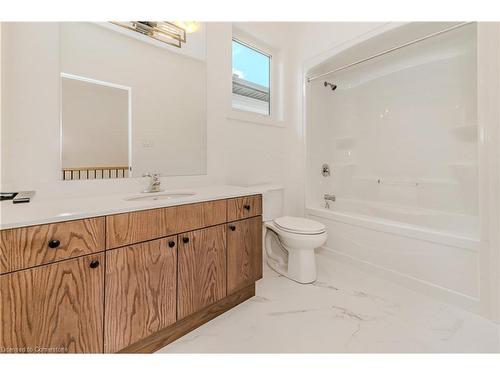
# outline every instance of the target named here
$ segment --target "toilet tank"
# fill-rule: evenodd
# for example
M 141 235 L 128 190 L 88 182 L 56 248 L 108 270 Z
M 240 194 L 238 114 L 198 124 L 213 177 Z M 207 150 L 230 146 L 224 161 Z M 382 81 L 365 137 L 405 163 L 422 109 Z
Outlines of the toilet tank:
M 284 190 L 283 186 L 277 185 L 262 185 L 258 186 L 253 186 L 253 188 L 257 188 L 262 191 L 263 203 L 263 221 L 270 221 L 275 218 L 283 216 L 284 198 Z

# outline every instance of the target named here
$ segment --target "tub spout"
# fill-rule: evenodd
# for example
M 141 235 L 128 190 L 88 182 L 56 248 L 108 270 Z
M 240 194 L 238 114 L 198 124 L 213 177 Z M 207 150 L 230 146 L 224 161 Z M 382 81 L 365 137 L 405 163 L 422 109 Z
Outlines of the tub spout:
M 335 203 L 336 197 L 334 194 L 330 194 L 326 193 L 325 195 L 324 193 L 325 207 L 326 208 L 330 208 L 330 201 Z

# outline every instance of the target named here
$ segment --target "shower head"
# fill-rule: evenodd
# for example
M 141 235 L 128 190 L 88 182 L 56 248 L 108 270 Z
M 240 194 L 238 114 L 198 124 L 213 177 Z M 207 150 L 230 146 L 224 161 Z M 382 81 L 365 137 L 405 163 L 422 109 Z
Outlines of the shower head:
M 337 85 L 332 83 L 330 83 L 326 81 L 324 83 L 325 88 L 326 87 L 330 86 L 332 91 L 336 90 L 337 89 Z

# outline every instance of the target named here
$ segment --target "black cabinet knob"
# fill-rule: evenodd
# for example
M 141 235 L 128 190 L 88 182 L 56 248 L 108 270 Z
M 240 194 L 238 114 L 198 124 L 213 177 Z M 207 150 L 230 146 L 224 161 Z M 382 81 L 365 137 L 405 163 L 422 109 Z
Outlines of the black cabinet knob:
M 60 241 L 58 240 L 51 240 L 50 242 L 49 240 L 48 246 L 51 248 L 56 248 L 60 245 Z
M 175 246 L 175 242 L 173 241 L 169 241 L 168 244 L 169 247 L 172 248 Z
M 89 265 L 91 269 L 92 268 L 97 268 L 99 265 L 99 261 L 97 260 L 92 260 Z
M 244 209 L 249 210 L 250 210 L 251 206 L 249 205 L 244 205 Z
M 183 243 L 188 243 L 189 242 L 189 238 L 188 237 L 184 237 L 183 239 Z
M 236 230 L 236 226 L 234 225 L 230 225 L 229 227 L 231 231 L 235 231 Z

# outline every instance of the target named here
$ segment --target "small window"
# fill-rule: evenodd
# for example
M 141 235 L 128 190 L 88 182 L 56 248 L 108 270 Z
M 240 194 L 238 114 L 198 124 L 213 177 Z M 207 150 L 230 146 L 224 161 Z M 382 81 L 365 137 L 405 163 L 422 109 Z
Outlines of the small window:
M 270 85 L 271 56 L 256 49 L 238 40 L 233 39 L 232 44 L 232 107 L 235 109 L 246 111 L 268 116 L 271 114 Z

